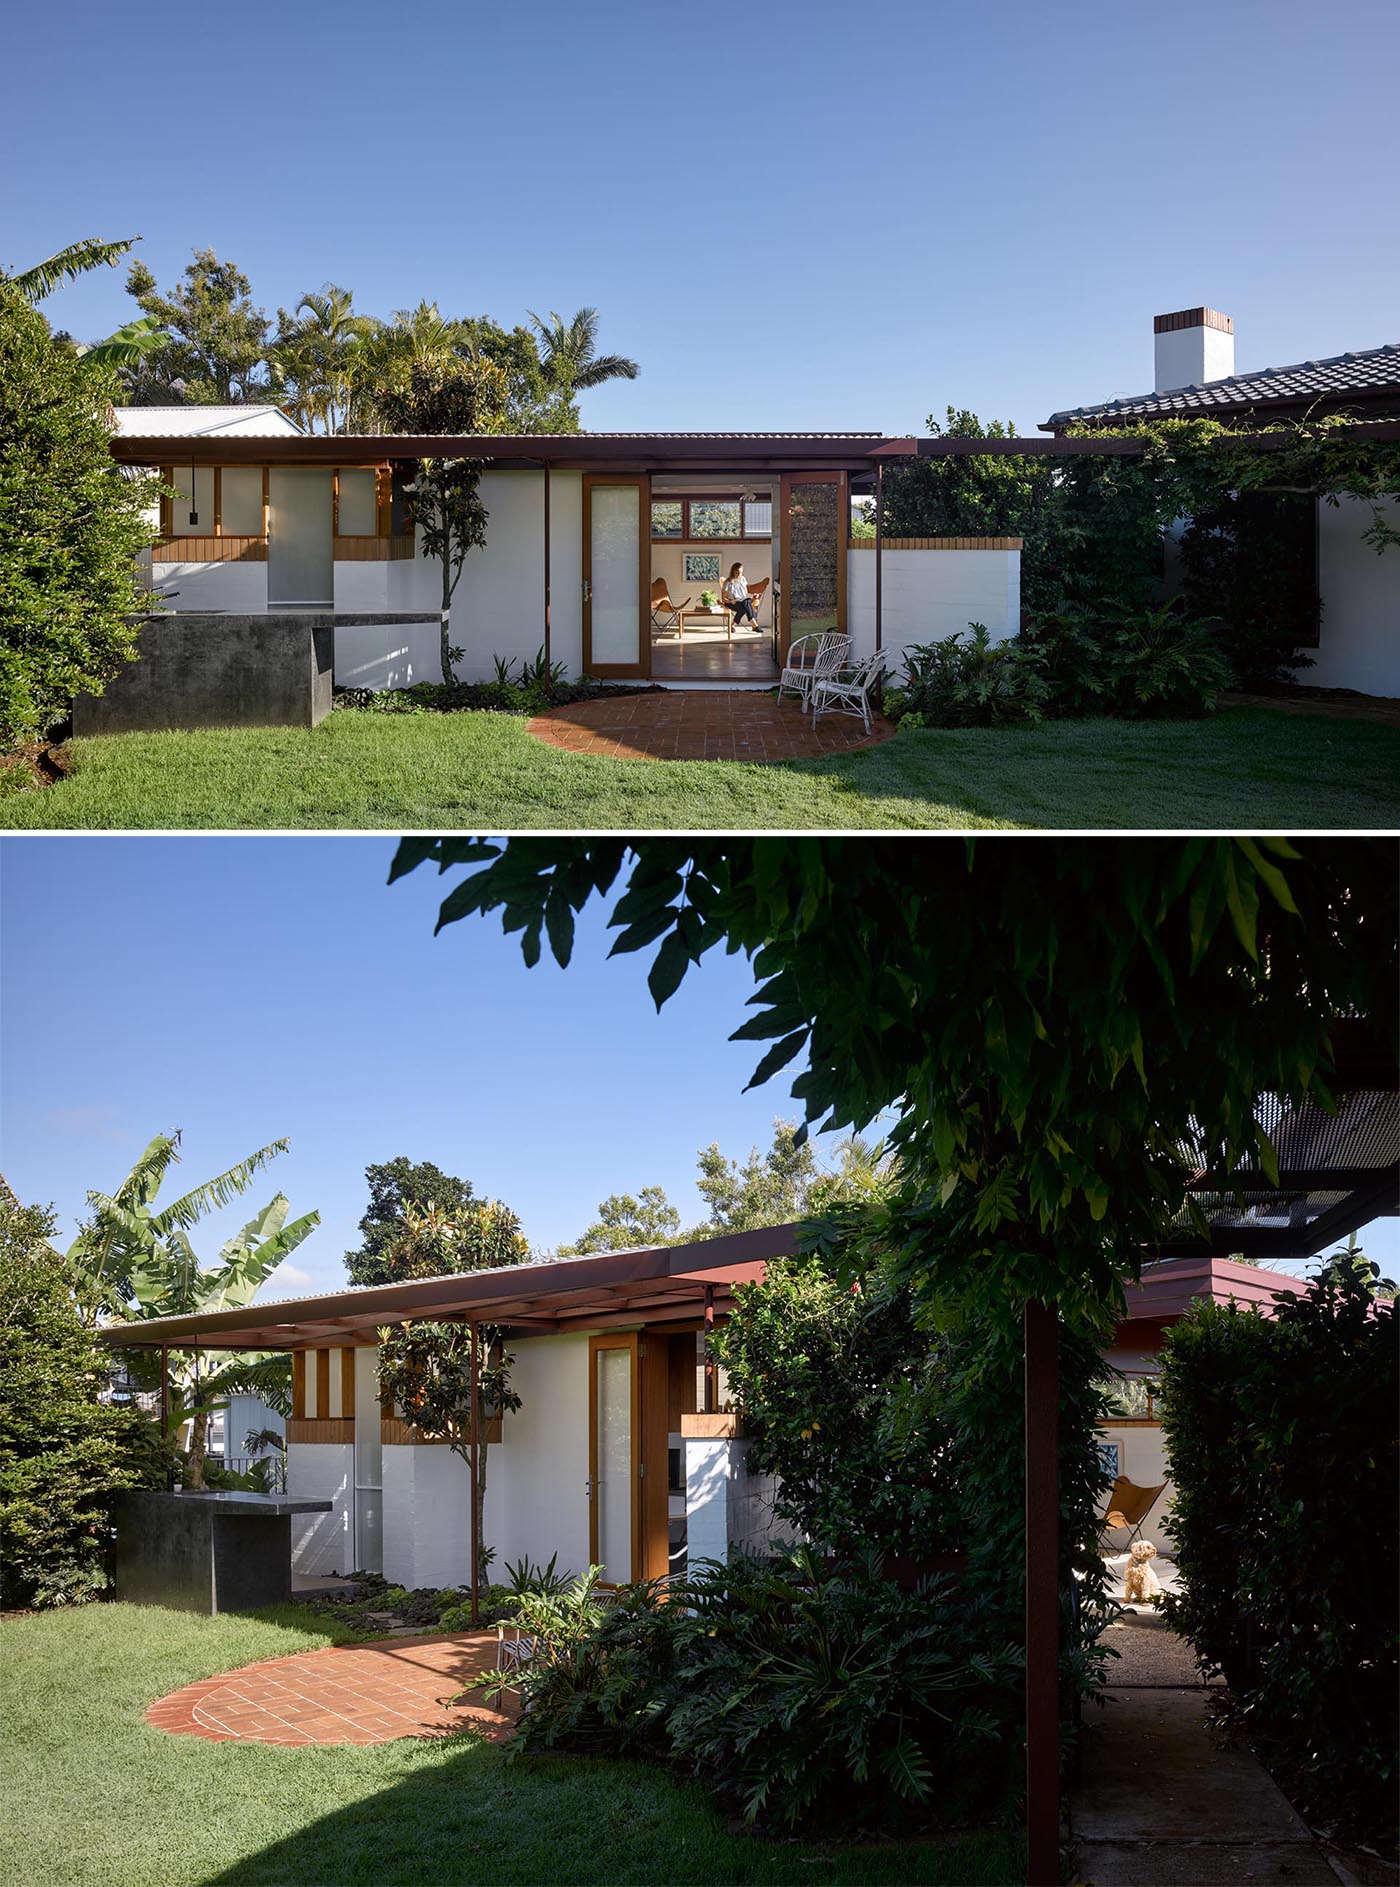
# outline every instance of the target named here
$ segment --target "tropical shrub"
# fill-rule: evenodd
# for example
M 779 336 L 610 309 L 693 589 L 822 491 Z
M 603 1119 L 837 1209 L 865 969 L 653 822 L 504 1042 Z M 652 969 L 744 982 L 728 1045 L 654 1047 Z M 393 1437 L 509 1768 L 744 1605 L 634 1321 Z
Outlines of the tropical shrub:
M 49 1245 L 53 1217 L 0 1193 L 0 1536 L 0 1608 L 83 1602 L 100 1596 L 110 1584 L 111 1498 L 125 1487 L 163 1482 L 157 1451 L 140 1414 L 98 1401 L 110 1360 L 81 1323 L 58 1256 Z
M 656 1581 L 629 1586 L 606 1596 L 599 1587 L 603 1569 L 596 1566 L 554 1590 L 525 1589 L 506 1600 L 519 1633 L 532 1644 L 529 1662 L 489 1672 L 476 1682 L 490 1702 L 509 1689 L 521 1693 L 522 1714 L 511 1754 L 552 1747 L 585 1752 L 665 1753 L 664 1716 L 679 1638 L 686 1625 L 683 1589 Z
M 1077 609 L 1064 610 L 1026 626 L 1019 644 L 1035 664 L 1045 686 L 1047 711 L 1059 718 L 1101 713 L 1129 718 L 1194 718 L 1209 711 L 1233 677 L 1213 625 L 1185 614 L 1177 601 L 1133 611 L 1098 615 Z
M 1170 1620 L 1190 1638 L 1205 1666 L 1223 1672 L 1244 1725 L 1281 1769 L 1297 1800 L 1316 1813 L 1370 1824 L 1393 1815 L 1396 1792 L 1399 1582 L 1395 1415 L 1399 1400 L 1396 1306 L 1376 1295 L 1375 1267 L 1331 1266 L 1301 1295 L 1276 1297 L 1276 1316 L 1200 1302 L 1170 1333 L 1162 1357 L 1160 1409 L 1175 1489 L 1172 1520 L 1181 1590 L 1167 1602 Z
M 512 1754 L 548 1749 L 664 1756 L 697 1774 L 750 1821 L 777 1828 L 891 1830 L 938 1821 L 957 1822 L 1008 1803 L 1017 1782 L 1021 1652 L 1009 1640 L 988 1644 L 979 1603 L 951 1595 L 947 1581 L 925 1580 L 910 1592 L 883 1578 L 878 1555 L 868 1555 L 837 1571 L 804 1546 L 779 1561 L 738 1554 L 725 1565 L 708 1564 L 683 1580 L 631 1586 L 605 1600 L 596 1567 L 558 1594 L 525 1594 L 512 1600 L 517 1626 L 533 1647 L 530 1660 L 480 1679 L 488 1699 L 518 1691 L 523 1706 Z
M 107 681 L 136 654 L 139 614 L 147 604 L 138 586 L 136 557 L 152 536 L 147 514 L 154 486 L 149 478 L 130 478 L 113 462 L 103 410 L 107 382 L 53 336 L 44 318 L 15 286 L 0 276 L 0 749 L 10 749 L 38 737 L 66 714 L 77 692 L 101 693 Z
M 888 1832 L 936 1821 L 959 1823 L 1006 1805 L 1020 1769 L 1021 1650 L 988 1627 L 979 1601 L 930 1579 L 907 1592 L 881 1576 L 879 1555 L 868 1555 L 838 1571 L 828 1571 L 805 1546 L 779 1564 L 741 1555 L 688 1579 L 679 1600 L 690 1616 L 672 1630 L 678 1646 L 666 1695 L 666 1726 L 672 1753 L 753 1820 L 789 1830 L 823 1828 Z
M 955 634 L 927 644 L 912 645 L 905 653 L 906 673 L 899 688 L 886 694 L 886 711 L 903 726 L 982 726 L 1040 721 L 1046 710 L 1048 693 L 1037 666 L 1015 639 L 993 643 L 985 625 L 972 623 L 967 636 Z

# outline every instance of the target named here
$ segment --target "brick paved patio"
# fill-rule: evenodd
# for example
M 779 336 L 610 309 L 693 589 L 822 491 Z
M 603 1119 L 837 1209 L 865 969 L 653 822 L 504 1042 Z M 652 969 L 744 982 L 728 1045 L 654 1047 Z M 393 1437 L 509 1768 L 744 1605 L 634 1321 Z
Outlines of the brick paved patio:
M 218 1741 L 240 1741 L 291 1746 L 319 1744 L 372 1745 L 407 1736 L 439 1736 L 470 1727 L 499 1742 L 509 1733 L 511 1716 L 476 1699 L 453 1706 L 444 1701 L 472 1677 L 495 1666 L 497 1641 L 493 1631 L 418 1638 L 395 1638 L 304 1652 L 260 1662 L 186 1686 L 148 1707 L 146 1721 L 168 1732 Z
M 570 752 L 624 759 L 776 762 L 838 754 L 879 744 L 894 735 L 893 723 L 877 717 L 869 737 L 857 718 L 827 714 L 816 727 L 791 695 L 779 702 L 764 691 L 699 690 L 653 692 L 569 705 L 530 720 L 527 731 L 540 740 Z

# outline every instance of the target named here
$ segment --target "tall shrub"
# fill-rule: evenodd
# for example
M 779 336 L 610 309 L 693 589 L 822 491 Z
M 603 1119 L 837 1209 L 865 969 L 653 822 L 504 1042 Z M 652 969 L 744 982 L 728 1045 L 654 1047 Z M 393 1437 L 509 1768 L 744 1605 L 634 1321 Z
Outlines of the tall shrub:
M 878 1211 L 833 1222 L 836 1250 L 845 1252 L 844 1276 L 815 1257 L 770 1264 L 764 1283 L 739 1287 L 732 1316 L 712 1340 L 744 1417 L 753 1468 L 776 1477 L 775 1512 L 817 1546 L 845 1562 L 867 1553 L 932 1562 L 961 1561 L 960 1587 L 968 1600 L 976 1594 L 977 1631 L 985 1652 L 1022 1639 L 1024 1602 L 1023 1332 L 1016 1313 L 975 1301 L 932 1318 L 868 1256 L 880 1225 Z M 1079 1699 L 1103 1681 L 1093 1639 L 1103 1600 L 1103 1569 L 1096 1545 L 1103 1476 L 1094 1432 L 1106 1409 L 1100 1345 L 1065 1321 L 1060 1338 L 1060 1574 L 1066 1747 L 1072 1743 Z M 866 1256 L 848 1232 L 865 1222 Z
M 110 1503 L 115 1492 L 144 1478 L 157 1461 L 140 1416 L 97 1400 L 110 1361 L 80 1322 L 59 1255 L 48 1245 L 52 1216 L 0 1194 L 0 1506 L 0 1607 L 49 1606 L 95 1598 L 109 1585 Z
M 1298 1297 L 1278 1297 L 1276 1316 L 1199 1303 L 1168 1336 L 1161 1369 L 1161 1411 L 1175 1489 L 1173 1526 L 1182 1588 L 1170 1610 L 1207 1665 L 1223 1672 L 1250 1732 L 1275 1751 L 1306 1804 L 1333 1815 L 1345 1809 L 1365 1820 L 1394 1810 L 1397 1742 L 1397 1621 L 1400 1593 L 1394 1542 L 1400 1532 L 1396 1469 L 1397 1333 L 1395 1306 L 1375 1296 L 1375 1269 L 1334 1266 Z
M 14 286 L 0 277 L 0 749 L 12 748 L 42 733 L 65 714 L 76 692 L 97 692 L 137 652 L 134 613 L 143 607 L 134 559 L 152 535 L 147 516 L 152 480 L 127 476 L 111 458 L 109 432 L 102 413 L 107 382 L 53 337 L 44 318 Z

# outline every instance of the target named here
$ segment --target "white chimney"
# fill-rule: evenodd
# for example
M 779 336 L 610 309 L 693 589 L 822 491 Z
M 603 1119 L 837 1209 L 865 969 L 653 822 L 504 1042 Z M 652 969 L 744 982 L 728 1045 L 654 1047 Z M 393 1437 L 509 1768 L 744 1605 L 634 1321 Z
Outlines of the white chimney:
M 1157 393 L 1189 386 L 1200 386 L 1235 374 L 1233 319 L 1211 308 L 1199 307 L 1154 317 L 1155 389 Z

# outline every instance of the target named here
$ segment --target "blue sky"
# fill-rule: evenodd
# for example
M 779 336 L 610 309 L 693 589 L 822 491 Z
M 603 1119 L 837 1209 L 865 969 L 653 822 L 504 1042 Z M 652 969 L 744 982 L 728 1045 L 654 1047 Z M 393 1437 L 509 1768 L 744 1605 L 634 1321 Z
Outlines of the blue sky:
M 547 960 L 530 972 L 495 920 L 467 919 L 434 939 L 431 928 L 445 883 L 424 870 L 387 889 L 390 838 L 7 838 L 0 847 L 0 1168 L 25 1201 L 55 1204 L 67 1237 L 90 1189 L 111 1189 L 155 1131 L 183 1128 L 186 1182 L 197 1183 L 278 1136 L 293 1143 L 244 1202 L 206 1224 L 197 1247 L 208 1254 L 280 1186 L 298 1213 L 317 1208 L 324 1223 L 276 1277 L 272 1294 L 338 1287 L 365 1201 L 363 1167 L 402 1154 L 435 1162 L 514 1206 L 537 1249 L 576 1237 L 604 1195 L 659 1182 L 687 1219 L 703 1216 L 693 1187 L 695 1150 L 715 1139 L 732 1156 L 768 1141 L 774 1115 L 795 1116 L 785 1073 L 756 1093 L 742 1093 L 757 1056 L 753 1046 L 727 1042 L 754 984 L 743 960 L 711 953 L 658 1017 L 645 986 L 646 958 L 607 959 L 601 904 L 584 914 L 574 962 L 566 973 Z M 1400 1227 L 1382 1220 L 1365 1242 L 1390 1276 L 1400 1271 Z
M 1153 314 L 1207 302 L 1235 316 L 1240 369 L 1282 364 L 1395 341 L 1400 256 L 1392 178 L 1400 171 L 1392 0 L 1352 0 L 1340 10 L 1256 0 L 1180 0 L 1168 9 L 1105 0 L 891 1 L 871 10 L 810 0 L 681 8 L 607 0 L 592 8 L 427 0 L 406 11 L 349 0 L 223 11 L 153 0 L 136 11 L 78 1 L 10 9 L 0 87 L 0 266 L 21 266 L 82 235 L 131 235 L 164 286 L 202 245 L 243 265 L 268 313 L 330 279 L 352 288 L 362 309 L 382 315 L 425 296 L 449 311 L 523 320 L 526 309 L 599 307 L 605 347 L 638 358 L 643 375 L 586 397 L 583 423 L 594 428 L 911 428 L 952 402 L 1032 428 L 1053 409 L 1150 387 Z M 87 338 L 131 316 L 119 274 L 104 272 L 51 298 L 50 318 Z

